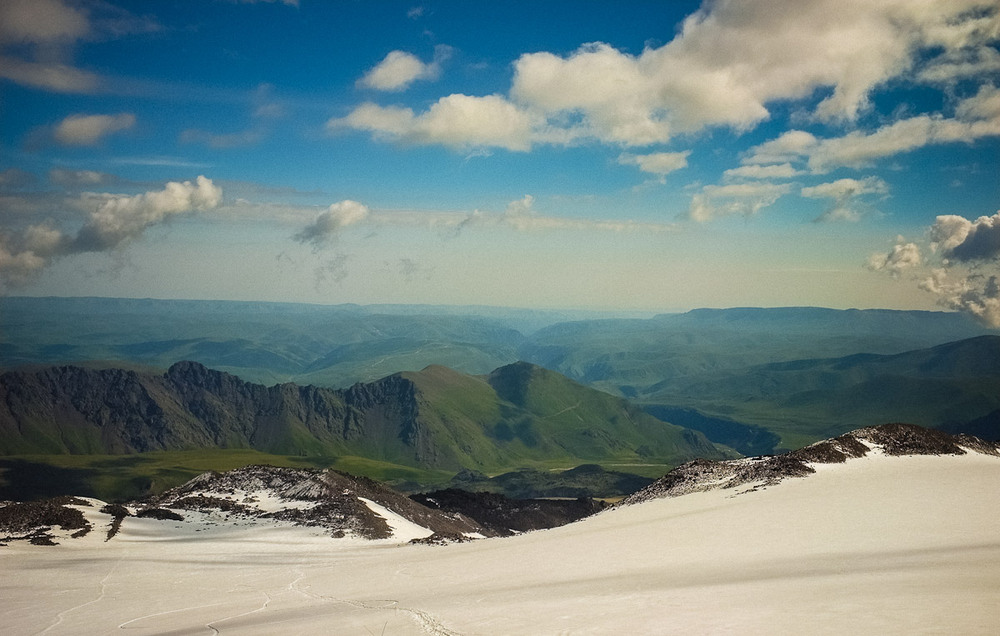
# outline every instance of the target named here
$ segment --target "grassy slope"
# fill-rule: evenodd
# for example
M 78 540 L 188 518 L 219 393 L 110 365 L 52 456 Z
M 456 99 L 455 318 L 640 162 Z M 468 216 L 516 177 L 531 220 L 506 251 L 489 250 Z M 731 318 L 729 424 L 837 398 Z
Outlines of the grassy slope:
M 330 468 L 391 483 L 414 482 L 432 486 L 446 484 L 454 474 L 447 471 L 424 470 L 353 456 L 291 456 L 268 454 L 251 450 L 205 449 L 197 450 L 156 452 L 130 455 L 26 455 L 0 458 L 0 499 L 25 499 L 72 493 L 82 496 L 92 496 L 109 501 L 135 499 L 179 485 L 203 472 L 224 471 L 255 464 L 293 467 Z
M 721 453 L 701 436 L 655 419 L 619 398 L 585 387 L 558 374 L 527 363 L 518 363 L 498 369 L 486 377 L 467 376 L 442 367 L 430 367 L 422 372 L 403 374 L 417 385 L 422 402 L 420 421 L 434 431 L 436 439 L 447 440 L 438 451 L 454 458 L 464 466 L 490 472 L 528 466 L 570 467 L 584 462 L 676 465 L 696 456 L 721 457 Z
M 671 404 L 683 402 L 706 413 L 763 426 L 781 436 L 780 447 L 795 448 L 860 427 L 898 421 L 933 427 L 949 421 L 970 420 L 1000 408 L 1000 336 L 983 336 L 895 355 L 864 355 L 763 365 L 660 385 L 644 397 L 644 402 Z

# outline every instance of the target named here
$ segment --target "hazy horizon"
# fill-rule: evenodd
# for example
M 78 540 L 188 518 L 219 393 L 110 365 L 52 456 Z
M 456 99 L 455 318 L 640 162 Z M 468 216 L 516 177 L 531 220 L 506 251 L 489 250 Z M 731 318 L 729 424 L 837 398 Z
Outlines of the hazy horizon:
M 704 307 L 803 307 L 962 310 L 987 325 L 1000 326 L 1000 14 L 994 2 L 971 0 L 925 4 L 905 0 L 624 3 L 440 1 L 330 3 L 307 0 L 158 4 L 131 1 L 9 0 L 0 5 L 0 81 L 4 126 L 0 134 L 0 294 L 447 306 L 669 313 Z

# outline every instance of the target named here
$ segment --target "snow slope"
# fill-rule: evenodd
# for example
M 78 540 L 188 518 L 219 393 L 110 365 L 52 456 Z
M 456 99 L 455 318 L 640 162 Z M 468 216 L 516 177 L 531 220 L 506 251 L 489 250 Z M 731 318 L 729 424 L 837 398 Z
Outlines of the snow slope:
M 774 634 L 992 634 L 1000 623 L 1000 457 L 974 453 L 959 455 L 894 457 L 874 453 L 839 464 L 816 465 L 817 473 L 749 491 L 744 487 L 695 493 L 612 509 L 568 526 L 511 537 L 442 546 L 405 545 L 389 540 L 332 539 L 317 530 L 299 527 L 215 527 L 201 532 L 187 524 L 128 518 L 112 541 L 68 541 L 50 548 L 17 543 L 0 549 L 0 622 L 7 634 L 609 634 Z

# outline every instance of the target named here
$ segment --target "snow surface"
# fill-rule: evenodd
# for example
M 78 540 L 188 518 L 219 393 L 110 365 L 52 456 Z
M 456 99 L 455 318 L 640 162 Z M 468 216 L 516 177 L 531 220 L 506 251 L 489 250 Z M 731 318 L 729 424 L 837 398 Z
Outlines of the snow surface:
M 423 527 L 407 519 L 383 506 L 369 499 L 362 497 L 358 497 L 371 511 L 385 519 L 392 533 L 392 541 L 406 542 L 415 539 L 428 537 L 433 534 L 432 530 Z
M 0 624 L 5 634 L 618 634 L 995 634 L 1000 621 L 1000 458 L 972 453 L 964 456 L 864 457 L 825 467 L 816 474 L 737 495 L 742 489 L 703 492 L 613 509 L 571 525 L 511 537 L 438 547 L 331 538 L 309 528 L 223 526 L 127 518 L 119 535 L 104 544 L 100 526 L 83 539 L 48 548 L 14 543 L 0 550 Z

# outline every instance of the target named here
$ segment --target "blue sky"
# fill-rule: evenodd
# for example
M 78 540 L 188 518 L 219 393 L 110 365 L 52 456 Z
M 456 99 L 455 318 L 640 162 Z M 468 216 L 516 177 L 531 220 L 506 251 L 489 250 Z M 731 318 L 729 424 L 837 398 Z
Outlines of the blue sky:
M 414 303 L 669 311 L 705 306 L 788 305 L 953 309 L 1000 325 L 1000 14 L 993 1 L 745 0 L 738 2 L 251 2 L 7 0 L 0 5 L 0 280 L 4 294 L 125 296 L 370 303 Z

